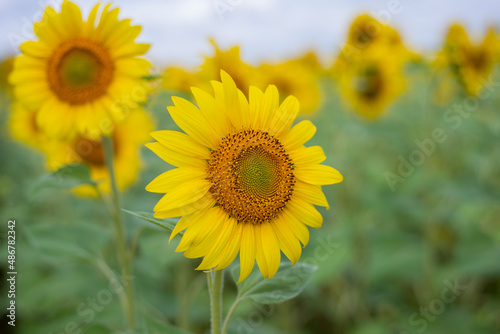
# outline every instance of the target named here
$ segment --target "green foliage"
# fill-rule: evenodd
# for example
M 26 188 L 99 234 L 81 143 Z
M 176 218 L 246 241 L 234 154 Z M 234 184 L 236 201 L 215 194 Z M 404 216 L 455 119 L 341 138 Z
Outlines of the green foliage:
M 84 184 L 96 186 L 95 182 L 91 180 L 90 171 L 87 165 L 83 164 L 71 164 L 62 167 L 53 173 L 45 175 L 35 184 L 32 190 L 33 196 L 43 189 L 51 189 L 68 190 Z
M 261 304 L 280 303 L 295 297 L 304 289 L 311 276 L 317 268 L 308 264 L 298 263 L 291 267 L 289 263 L 281 263 L 276 275 L 271 279 L 263 278 L 259 270 L 254 269 L 247 279 L 237 285 L 238 291 L 238 297 L 239 301 L 249 298 Z M 233 281 L 237 282 L 239 277 L 239 266 L 235 266 L 232 270 Z
M 164 229 L 170 232 L 174 230 L 177 220 L 175 219 L 159 219 L 154 217 L 154 214 L 146 212 L 136 212 L 123 209 L 121 209 L 125 212 L 133 216 L 138 217 L 147 222 L 155 224 L 155 225 Z M 183 234 L 182 230 L 179 234 L 181 235 Z
M 406 93 L 393 104 L 382 118 L 372 122 L 359 119 L 348 110 L 331 79 L 322 82 L 324 100 L 322 109 L 311 119 L 319 131 L 308 145 L 322 145 L 327 157 L 326 164 L 336 167 L 346 177 L 340 185 L 322 187 L 332 209 L 320 209 L 325 221 L 319 230 L 310 229 L 310 241 L 297 265 L 283 264 L 275 278 L 265 281 L 257 271 L 239 285 L 225 283 L 225 314 L 239 293 L 244 299 L 233 314 L 228 332 L 309 334 L 320 333 L 363 334 L 394 333 L 427 334 L 458 333 L 491 334 L 500 332 L 500 219 L 500 147 L 500 93 L 481 100 L 468 116 L 449 121 L 454 106 L 471 102 L 459 94 L 441 106 L 433 101 L 436 77 L 428 67 L 418 65 L 408 73 Z M 91 184 L 84 166 L 72 168 L 67 173 L 45 176 L 43 156 L 14 142 L 4 130 L 0 135 L 0 150 L 5 158 L 0 165 L 0 216 L 17 220 L 16 238 L 18 279 L 16 301 L 19 333 L 63 333 L 68 323 L 76 322 L 82 334 L 119 332 L 124 330 L 124 322 L 118 294 L 110 287 L 113 275 L 121 278 L 113 244 L 113 233 L 104 205 L 98 200 L 80 198 L 62 191 L 81 184 Z M 201 261 L 188 259 L 175 252 L 178 240 L 167 242 L 176 220 L 159 220 L 148 214 L 161 195 L 145 192 L 144 187 L 159 174 L 172 168 L 145 148 L 141 153 L 145 166 L 136 184 L 126 192 L 124 199 L 127 239 L 135 248 L 133 281 L 138 302 L 139 332 L 146 333 L 181 331 L 173 327 L 181 327 L 189 333 L 206 333 L 209 326 L 205 274 L 194 270 Z M 391 189 L 386 177 L 386 171 L 398 175 L 402 159 L 409 160 L 412 153 L 421 150 L 416 143 L 431 139 L 436 128 L 444 129 L 446 140 L 435 145 L 431 153 L 406 176 Z M 164 107 L 171 104 L 169 92 L 162 91 L 153 95 L 147 107 L 157 118 L 157 129 L 177 129 Z M 306 279 L 292 292 L 281 274 L 315 266 L 317 270 L 299 295 L 287 301 L 275 303 L 299 292 Z M 92 314 L 79 312 L 93 310 L 88 301 L 103 297 L 103 291 L 111 291 L 110 303 L 98 303 Z M 272 315 L 263 307 L 259 303 L 273 303 Z M 7 301 L 6 294 L 1 294 L 0 305 L 5 309 Z M 0 235 L 6 235 L 6 222 L 0 225 Z M 283 295 L 267 294 L 276 287 Z M 187 310 L 188 320 L 181 318 L 182 310 Z M 5 128 L 6 112 L 0 118 Z M 2 237 L 0 248 L 7 249 Z M 492 81 L 498 82 L 498 72 Z M 5 272 L 6 261 L 0 267 Z

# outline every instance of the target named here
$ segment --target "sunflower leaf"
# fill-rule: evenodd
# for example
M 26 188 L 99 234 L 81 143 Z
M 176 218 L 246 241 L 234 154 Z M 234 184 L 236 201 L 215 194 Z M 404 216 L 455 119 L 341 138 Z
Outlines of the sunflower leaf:
M 96 182 L 92 181 L 89 168 L 83 164 L 71 164 L 62 167 L 50 174 L 42 176 L 38 182 L 33 187 L 31 192 L 34 197 L 41 189 L 71 189 L 81 185 L 90 185 L 95 186 Z
M 281 263 L 278 271 L 273 278 L 269 279 L 264 278 L 257 268 L 244 281 L 237 285 L 239 297 L 239 300 L 249 298 L 259 303 L 264 304 L 277 303 L 285 301 L 295 297 L 302 291 L 313 274 L 317 267 L 309 264 L 302 263 L 298 263 L 292 266 L 288 263 Z M 239 270 L 239 265 L 232 269 L 232 276 L 235 282 L 238 282 Z
M 174 219 L 159 219 L 154 217 L 153 213 L 145 212 L 133 211 L 125 210 L 127 209 L 123 209 L 121 210 L 129 214 L 140 218 L 148 222 L 155 224 L 155 225 L 167 230 L 171 232 L 173 231 L 178 220 Z M 182 230 L 179 234 L 180 235 L 184 234 Z

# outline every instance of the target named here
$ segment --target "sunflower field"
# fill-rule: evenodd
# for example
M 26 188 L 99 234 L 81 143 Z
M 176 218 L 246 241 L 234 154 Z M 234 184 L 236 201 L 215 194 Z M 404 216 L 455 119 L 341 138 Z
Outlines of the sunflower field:
M 53 7 L 49 6 L 32 26 L 35 38 L 18 44 L 19 52 L 0 61 L 0 218 L 2 333 L 85 334 L 127 333 L 216 334 L 422 334 L 500 334 L 500 34 L 493 25 L 478 39 L 463 24 L 451 22 L 439 48 L 425 53 L 414 50 L 393 26 L 362 12 L 351 22 L 339 51 L 324 58 L 312 49 L 277 61 L 250 62 L 243 54 L 244 45 L 223 46 L 215 37 L 205 40 L 208 50 L 196 67 L 154 63 L 148 59 L 149 44 L 141 42 L 141 22 L 123 15 L 116 4 L 98 4 L 91 8 L 66 0 Z

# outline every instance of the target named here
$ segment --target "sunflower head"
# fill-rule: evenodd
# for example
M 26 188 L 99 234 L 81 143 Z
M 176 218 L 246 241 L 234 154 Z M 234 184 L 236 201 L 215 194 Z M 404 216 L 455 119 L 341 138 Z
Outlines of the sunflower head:
M 358 114 L 368 119 L 375 119 L 383 113 L 394 99 L 404 91 L 405 84 L 402 72 L 401 61 L 397 59 L 395 54 L 388 48 L 381 47 L 363 56 L 360 61 L 350 65 L 340 78 L 340 85 L 342 94 Z
M 498 40 L 494 31 L 490 29 L 485 36 L 481 43 L 474 43 L 470 40 L 464 27 L 459 24 L 454 24 L 450 26 L 443 49 L 439 54 L 435 64 L 439 67 L 451 69 L 457 80 L 462 86 L 464 91 L 471 96 L 476 96 L 479 94 L 491 72 L 498 58 Z
M 383 35 L 384 27 L 379 21 L 367 14 L 362 14 L 356 18 L 352 23 L 349 29 L 348 36 L 348 43 L 354 47 L 361 50 L 367 48 L 377 42 Z
M 189 92 L 190 88 L 197 85 L 200 81 L 196 73 L 189 71 L 179 67 L 169 67 L 165 69 L 163 75 L 162 86 L 166 89 L 179 91 L 184 92 Z
M 213 38 L 209 40 L 209 41 L 213 48 L 214 52 L 213 56 L 206 56 L 199 72 L 198 75 L 201 81 L 209 82 L 211 80 L 216 80 L 219 76 L 220 71 L 223 70 L 231 75 L 231 76 L 236 83 L 243 91 L 247 92 L 250 86 L 252 74 L 253 73 L 252 68 L 249 64 L 242 60 L 239 46 L 234 46 L 226 50 L 221 50 Z
M 300 109 L 296 97 L 288 96 L 281 104 L 276 86 L 271 85 L 264 92 L 252 86 L 247 97 L 237 88 L 233 79 L 226 72 L 221 71 L 222 82 L 212 81 L 214 96 L 197 88 L 192 89 L 198 107 L 183 99 L 174 97 L 174 106 L 168 109 L 173 119 L 184 132 L 168 131 L 157 131 L 151 135 L 158 141 L 146 145 L 165 161 L 177 167 L 160 175 L 145 188 L 149 191 L 165 194 L 154 207 L 155 216 L 159 218 L 181 217 L 172 234 L 171 239 L 182 230 L 186 230 L 176 251 L 183 251 L 187 258 L 204 257 L 198 270 L 220 270 L 231 264 L 239 253 L 241 267 L 240 282 L 248 276 L 256 261 L 264 277 L 272 277 L 278 269 L 281 251 L 294 263 L 299 259 L 302 245 L 307 245 L 309 233 L 306 226 L 320 227 L 323 219 L 313 205 L 329 206 L 321 190 L 321 185 L 337 183 L 343 178 L 334 168 L 319 164 L 326 158 L 320 147 L 304 147 L 305 142 L 314 135 L 315 127 L 308 121 L 303 121 L 291 127 Z
M 109 135 L 113 130 L 113 124 L 123 120 L 129 110 L 137 109 L 138 103 L 145 101 L 148 88 L 143 78 L 148 74 L 150 65 L 146 60 L 136 57 L 145 53 L 149 49 L 149 44 L 138 44 L 134 42 L 141 30 L 140 26 L 130 26 L 130 20 L 118 20 L 119 10 L 106 5 L 98 17 L 99 4 L 92 9 L 87 20 L 83 19 L 79 7 L 70 1 L 64 0 L 59 13 L 51 7 L 47 7 L 41 21 L 34 24 L 34 31 L 39 40 L 25 42 L 20 47 L 22 54 L 15 59 L 14 69 L 10 77 L 17 98 L 28 110 L 38 110 L 37 125 L 50 137 L 67 140 L 74 137 L 78 134 L 92 137 L 96 140 L 102 134 Z
M 141 109 L 136 109 L 130 113 L 128 117 L 122 122 L 116 125 L 111 135 L 113 139 L 113 151 L 117 185 L 122 190 L 129 186 L 136 180 L 139 170 L 140 164 L 139 149 L 147 140 L 149 133 L 153 127 L 150 117 Z M 104 148 L 101 140 L 78 134 L 72 139 L 65 141 L 51 141 L 44 145 L 49 169 L 56 170 L 63 166 L 75 163 L 85 164 L 89 167 L 91 179 L 96 182 L 100 192 L 107 193 L 110 191 L 110 186 L 109 177 L 105 162 Z M 83 185 L 74 189 L 75 193 L 81 196 L 97 197 L 98 193 L 94 187 L 89 185 Z
M 301 108 L 300 112 L 304 114 L 314 114 L 317 110 L 320 104 L 321 100 L 320 88 L 318 82 L 318 77 L 316 72 L 298 60 L 292 60 L 276 64 L 263 64 L 259 66 L 258 71 L 259 80 L 263 89 L 269 85 L 275 85 L 282 95 L 281 103 L 287 96 L 291 95 L 295 97 L 299 100 Z
M 49 140 L 44 132 L 38 127 L 36 119 L 38 114 L 37 112 L 27 110 L 23 105 L 15 101 L 11 106 L 11 110 L 9 122 L 9 130 L 13 138 L 31 147 L 44 151 Z

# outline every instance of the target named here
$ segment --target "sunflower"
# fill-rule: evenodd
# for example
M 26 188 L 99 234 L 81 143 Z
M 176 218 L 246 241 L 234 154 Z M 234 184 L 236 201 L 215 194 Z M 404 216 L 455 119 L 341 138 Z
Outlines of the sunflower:
M 44 151 L 49 141 L 45 133 L 38 127 L 36 122 L 37 112 L 27 110 L 23 105 L 18 102 L 12 104 L 9 122 L 9 129 L 12 137 L 17 140 L 31 147 Z
M 22 54 L 16 58 L 10 80 L 14 87 L 16 97 L 28 110 L 38 110 L 36 122 L 38 126 L 51 137 L 62 139 L 74 138 L 77 134 L 99 138 L 100 134 L 108 135 L 112 132 L 114 123 L 123 120 L 127 111 L 136 108 L 138 103 L 145 101 L 146 84 L 142 77 L 148 74 L 150 65 L 146 60 L 136 57 L 145 53 L 149 48 L 149 44 L 138 44 L 134 42 L 141 30 L 141 26 L 131 26 L 129 19 L 123 20 L 118 19 L 119 8 L 111 9 L 109 4 L 102 11 L 99 21 L 96 25 L 99 4 L 93 8 L 86 22 L 83 21 L 79 7 L 70 1 L 65 0 L 62 4 L 60 13 L 47 6 L 42 20 L 34 24 L 34 31 L 39 40 L 24 42 L 20 47 Z
M 153 128 L 152 122 L 147 114 L 141 108 L 130 112 L 129 116 L 122 122 L 117 124 L 111 134 L 114 146 L 114 164 L 115 168 L 117 185 L 122 190 L 133 183 L 137 177 L 140 166 L 139 148 L 148 140 L 149 134 Z M 66 165 L 74 163 L 81 163 L 85 164 L 89 167 L 92 180 L 98 183 L 99 190 L 104 193 L 109 193 L 110 187 L 108 172 L 105 165 L 104 150 L 102 142 L 82 135 L 78 135 L 68 141 L 51 141 L 46 150 L 49 169 L 56 170 Z M 94 188 L 88 185 L 83 185 L 74 189 L 74 192 L 82 196 L 89 196 L 94 197 L 98 195 Z
M 291 126 L 299 111 L 299 104 L 296 98 L 289 96 L 280 106 L 277 88 L 271 85 L 264 92 L 251 85 L 248 100 L 228 74 L 221 70 L 222 82 L 212 81 L 214 97 L 197 87 L 192 89 L 198 108 L 184 99 L 173 97 L 174 106 L 167 108 L 173 119 L 185 133 L 173 131 L 158 131 L 151 134 L 158 141 L 146 145 L 159 157 L 178 168 L 165 172 L 152 181 L 146 188 L 150 192 L 165 193 L 154 208 L 156 218 L 181 217 L 171 235 L 170 240 L 181 231 L 186 230 L 176 250 L 189 258 L 204 257 L 197 270 L 220 270 L 230 265 L 239 253 L 241 267 L 239 282 L 243 281 L 252 270 L 256 261 L 264 277 L 271 277 L 277 272 L 280 261 L 280 249 L 294 265 L 301 255 L 301 243 L 305 246 L 310 235 L 306 226 L 318 228 L 322 223 L 322 217 L 313 205 L 329 207 L 320 185 L 342 182 L 342 175 L 331 167 L 319 164 L 326 158 L 320 146 L 305 147 L 304 143 L 314 135 L 316 128 L 307 120 Z
M 400 61 L 419 61 L 420 57 L 415 53 L 407 49 L 403 43 L 400 35 L 397 30 L 387 25 L 380 23 L 379 21 L 367 14 L 362 14 L 355 18 L 350 27 L 348 32 L 347 41 L 334 63 L 332 67 L 332 73 L 335 75 L 341 75 L 351 63 L 358 63 L 363 60 L 365 55 L 374 51 L 372 50 L 382 47 L 386 48 L 398 56 Z
M 284 96 L 293 95 L 299 100 L 301 108 L 300 112 L 304 114 L 310 114 L 316 112 L 321 102 L 320 89 L 317 74 L 312 70 L 297 60 L 292 60 L 277 64 L 263 64 L 257 69 L 260 77 L 259 81 L 262 82 L 261 88 L 264 88 L 271 84 L 275 85 Z
M 248 92 L 251 83 L 254 79 L 255 69 L 250 65 L 242 60 L 240 53 L 240 46 L 234 46 L 227 50 L 221 50 L 214 39 L 209 39 L 214 49 L 214 54 L 211 56 L 205 56 L 204 61 L 200 68 L 200 71 L 196 74 L 201 82 L 207 82 L 218 79 L 220 71 L 223 70 L 231 75 L 237 86 L 245 92 Z M 207 90 L 211 88 L 207 86 L 208 87 L 202 87 Z
M 405 84 L 402 72 L 401 63 L 394 54 L 385 48 L 381 47 L 363 56 L 360 61 L 355 64 L 351 64 L 345 71 L 340 79 L 341 93 L 350 103 L 353 109 L 362 116 L 369 119 L 374 119 L 384 112 L 388 105 L 399 95 L 404 91 Z
M 477 96 L 481 91 L 487 79 L 491 74 L 494 66 L 498 59 L 498 39 L 494 29 L 489 29 L 482 42 L 477 45 L 471 42 L 464 27 L 459 24 L 454 24 L 450 26 L 443 49 L 439 54 L 436 61 L 437 66 L 443 68 L 448 68 L 456 77 L 466 93 L 472 96 Z
M 298 58 L 293 60 L 294 61 L 302 66 L 303 66 L 310 70 L 318 76 L 324 74 L 325 70 L 323 66 L 318 58 L 317 54 L 312 50 L 308 51 Z
M 200 81 L 197 74 L 193 71 L 189 71 L 179 67 L 174 66 L 166 68 L 163 74 L 162 86 L 166 89 L 178 91 L 183 92 L 189 92 L 191 86 L 192 87 L 198 85 Z

